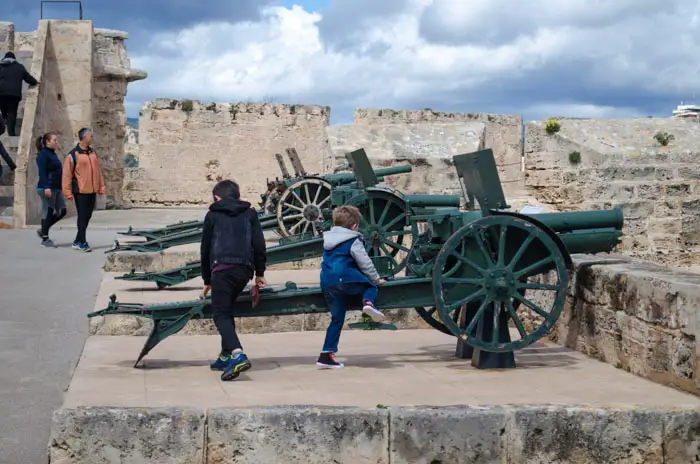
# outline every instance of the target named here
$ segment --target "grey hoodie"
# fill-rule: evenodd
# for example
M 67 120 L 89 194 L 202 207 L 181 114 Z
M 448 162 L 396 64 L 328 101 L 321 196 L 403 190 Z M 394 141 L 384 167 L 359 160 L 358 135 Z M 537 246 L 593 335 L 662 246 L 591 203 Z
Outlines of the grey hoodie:
M 361 272 L 365 275 L 372 281 L 376 283 L 379 281 L 380 277 L 375 268 L 368 254 L 360 240 L 356 240 L 351 247 L 351 254 Z M 329 250 L 350 239 L 354 238 L 363 237 L 360 232 L 350 230 L 344 227 L 334 226 L 331 229 L 323 234 L 324 249 Z

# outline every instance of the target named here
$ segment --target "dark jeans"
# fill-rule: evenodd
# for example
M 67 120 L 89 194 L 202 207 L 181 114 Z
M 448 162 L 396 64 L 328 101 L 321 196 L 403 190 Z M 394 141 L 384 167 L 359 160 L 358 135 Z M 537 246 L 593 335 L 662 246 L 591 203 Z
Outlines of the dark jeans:
M 331 314 L 331 321 L 327 330 L 323 347 L 322 352 L 327 353 L 336 353 L 338 350 L 338 345 L 341 333 L 344 323 L 349 301 L 349 297 L 362 295 L 362 300 L 374 303 L 378 293 L 378 288 L 366 283 L 345 283 L 327 287 L 323 289 L 324 296 Z
M 47 199 L 43 189 L 37 189 L 37 194 L 42 198 L 43 213 L 44 217 L 41 222 L 41 236 L 48 239 L 49 229 L 58 222 L 65 216 L 67 211 L 61 190 L 57 189 L 52 189 L 52 197 Z
M 2 143 L 1 141 L 0 144 L 0 157 L 5 161 L 12 171 L 16 170 L 16 165 L 12 159 Z M 2 169 L 0 164 L 0 177 L 2 174 Z
M 94 193 L 90 194 L 74 193 L 74 199 L 77 211 L 77 223 L 78 231 L 75 240 L 78 243 L 82 243 L 87 242 L 86 237 L 86 231 L 96 204 L 96 194 Z
M 213 272 L 211 276 L 211 302 L 214 322 L 221 337 L 221 355 L 230 355 L 235 349 L 243 349 L 235 329 L 233 305 L 251 278 L 249 269 L 239 266 L 233 267 Z
M 5 96 L 0 96 L 0 112 L 5 120 L 7 127 L 8 136 L 16 136 L 15 128 L 16 129 L 18 107 L 21 100 L 21 97 Z

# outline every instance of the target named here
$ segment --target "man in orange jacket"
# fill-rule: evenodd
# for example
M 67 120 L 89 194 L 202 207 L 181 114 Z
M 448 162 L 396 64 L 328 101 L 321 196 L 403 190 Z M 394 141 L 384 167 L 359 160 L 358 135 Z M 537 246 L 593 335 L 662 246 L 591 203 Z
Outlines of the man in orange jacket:
M 105 186 L 99 159 L 91 146 L 93 132 L 87 128 L 82 128 L 78 133 L 79 142 L 69 153 L 64 162 L 62 181 L 62 190 L 65 198 L 74 201 L 77 211 L 77 222 L 78 232 L 72 245 L 73 249 L 81 250 L 87 252 L 91 251 L 86 239 L 86 230 L 95 207 L 97 194 L 104 195 L 105 191 Z

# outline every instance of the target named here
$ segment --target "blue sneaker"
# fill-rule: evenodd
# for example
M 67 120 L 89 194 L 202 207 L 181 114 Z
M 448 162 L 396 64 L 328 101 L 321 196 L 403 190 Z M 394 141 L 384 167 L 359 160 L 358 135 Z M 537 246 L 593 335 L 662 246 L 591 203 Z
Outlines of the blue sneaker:
M 71 246 L 73 250 L 80 250 L 81 244 L 80 242 L 76 241 L 74 241 Z
M 221 380 L 226 381 L 234 380 L 243 372 L 249 370 L 252 366 L 246 355 L 242 353 L 238 353 L 229 359 L 227 364 L 221 376 Z
M 83 242 L 79 245 L 79 249 L 84 252 L 90 252 L 92 251 L 87 242 Z
M 212 370 L 223 371 L 228 364 L 229 364 L 231 357 L 229 354 L 228 356 L 220 354 L 214 362 L 210 364 L 210 369 Z

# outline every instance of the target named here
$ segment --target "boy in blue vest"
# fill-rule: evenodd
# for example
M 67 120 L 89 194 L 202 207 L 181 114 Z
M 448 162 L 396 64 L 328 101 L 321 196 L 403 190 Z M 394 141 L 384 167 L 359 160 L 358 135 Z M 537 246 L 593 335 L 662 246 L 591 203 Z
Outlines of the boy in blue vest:
M 323 234 L 324 248 L 320 279 L 321 287 L 331 314 L 331 321 L 327 330 L 322 351 L 317 361 L 317 366 L 324 368 L 341 368 L 345 366 L 334 359 L 348 307 L 348 297 L 362 295 L 363 312 L 377 322 L 384 320 L 384 315 L 373 306 L 378 293 L 377 286 L 383 283 L 365 249 L 362 235 L 358 230 L 361 219 L 361 215 L 358 209 L 352 206 L 341 206 L 333 210 L 333 227 Z

